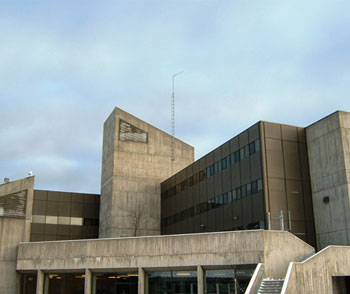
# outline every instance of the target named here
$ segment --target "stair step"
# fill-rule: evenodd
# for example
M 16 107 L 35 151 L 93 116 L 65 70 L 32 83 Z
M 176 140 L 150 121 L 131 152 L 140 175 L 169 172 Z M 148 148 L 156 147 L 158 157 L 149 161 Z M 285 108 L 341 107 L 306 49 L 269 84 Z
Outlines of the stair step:
M 283 286 L 283 284 L 284 280 L 276 280 L 264 279 L 261 284 L 259 288 L 258 293 L 263 294 L 276 294 L 280 293 Z

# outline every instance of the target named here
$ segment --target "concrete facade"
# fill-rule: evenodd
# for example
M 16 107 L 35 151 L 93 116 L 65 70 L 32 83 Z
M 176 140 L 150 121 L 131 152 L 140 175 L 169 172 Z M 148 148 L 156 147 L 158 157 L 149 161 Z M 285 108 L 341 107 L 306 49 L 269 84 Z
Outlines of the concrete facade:
M 350 173 L 350 113 L 346 112 L 338 111 L 319 121 L 306 128 L 308 151 L 309 156 L 313 203 L 315 218 L 315 226 L 317 234 L 317 246 L 319 250 L 329 245 L 350 245 Z
M 17 252 L 18 244 L 21 242 L 28 242 L 30 239 L 30 231 L 33 197 L 34 177 L 29 177 L 27 178 L 7 183 L 0 185 L 0 200 L 2 204 L 0 207 L 1 214 L 0 215 L 0 293 L 16 293 L 19 289 L 19 276 L 16 272 Z M 19 193 L 23 193 L 24 199 L 24 203 L 20 203 L 22 199 L 18 199 Z M 3 202 L 4 198 L 8 198 Z
M 156 235 L 160 234 L 160 183 L 174 173 L 184 168 L 194 161 L 194 148 L 178 139 L 174 139 L 174 148 L 175 160 L 172 160 L 171 143 L 172 136 L 129 114 L 116 107 L 104 124 L 101 191 L 99 237 L 119 237 Z
M 281 294 L 288 294 L 300 293 L 309 294 L 313 293 L 324 294 L 332 293 L 336 294 L 349 293 L 350 289 L 345 286 L 345 279 L 341 280 L 346 276 L 350 276 L 350 247 L 336 246 L 329 246 L 323 250 L 303 262 L 292 262 L 289 267 Z
M 140 273 L 144 271 L 165 270 L 172 268 L 191 269 L 204 268 L 221 268 L 227 266 L 254 265 L 261 263 L 265 263 L 265 275 L 269 277 L 280 278 L 285 276 L 290 261 L 297 261 L 315 252 L 313 248 L 288 232 L 268 231 L 260 230 L 256 231 L 226 232 L 180 235 L 158 236 L 110 239 L 21 243 L 18 250 L 17 270 L 21 272 L 38 272 L 38 286 L 42 277 L 41 272 L 50 273 L 66 271 L 71 272 L 84 272 L 88 271 L 99 272 L 114 270 L 136 270 Z M 143 294 L 144 285 L 145 281 L 140 281 L 138 293 Z M 86 289 L 85 293 L 90 293 Z

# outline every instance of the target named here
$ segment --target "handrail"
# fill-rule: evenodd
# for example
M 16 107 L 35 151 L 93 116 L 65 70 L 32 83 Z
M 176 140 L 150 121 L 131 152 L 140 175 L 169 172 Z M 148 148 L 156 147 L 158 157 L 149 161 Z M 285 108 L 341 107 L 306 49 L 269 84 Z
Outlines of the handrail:
M 256 268 L 251 279 L 245 292 L 245 294 L 256 294 L 263 278 L 264 270 L 264 265 L 263 263 L 259 263 Z

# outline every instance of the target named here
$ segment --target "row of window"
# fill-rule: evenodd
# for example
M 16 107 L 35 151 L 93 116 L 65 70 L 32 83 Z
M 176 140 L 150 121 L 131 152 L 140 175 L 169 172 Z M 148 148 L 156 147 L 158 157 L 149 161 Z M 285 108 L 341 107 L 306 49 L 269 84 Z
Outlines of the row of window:
M 162 227 L 168 226 L 187 219 L 200 214 L 219 207 L 225 205 L 229 204 L 237 200 L 247 197 L 263 190 L 262 179 L 259 179 L 230 191 L 222 194 L 207 200 L 187 209 L 163 219 L 162 220 Z
M 219 173 L 223 170 L 257 152 L 260 151 L 260 138 L 249 144 L 248 144 L 218 161 L 178 184 L 172 187 L 166 191 L 162 192 L 162 200 L 166 199 L 178 193 L 186 190 L 190 188 L 194 185 L 202 181 L 207 178 Z

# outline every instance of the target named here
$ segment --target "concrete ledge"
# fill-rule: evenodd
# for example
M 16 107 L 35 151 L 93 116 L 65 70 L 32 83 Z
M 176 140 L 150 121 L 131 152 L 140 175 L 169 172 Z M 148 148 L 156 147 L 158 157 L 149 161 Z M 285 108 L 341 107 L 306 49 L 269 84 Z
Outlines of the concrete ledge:
M 179 235 L 103 239 L 66 241 L 20 243 L 18 251 L 17 270 L 22 271 L 36 270 L 55 271 L 64 271 L 84 269 L 100 270 L 105 269 L 152 268 L 191 267 L 204 266 L 225 266 L 255 264 L 269 262 L 268 272 L 271 276 L 278 275 L 284 275 L 289 262 L 299 260 L 314 249 L 288 232 L 278 232 L 257 230 L 253 231 L 223 232 Z M 287 266 L 282 264 L 287 261 Z

